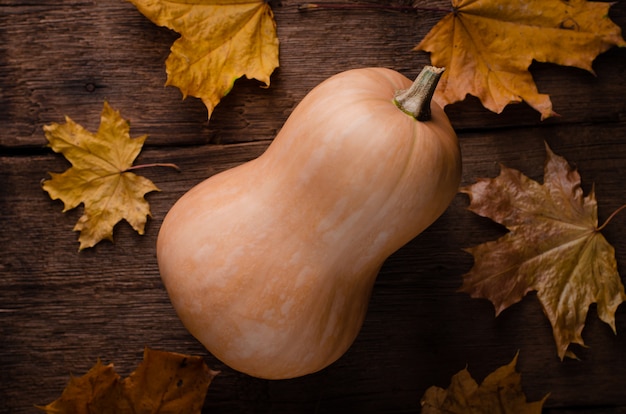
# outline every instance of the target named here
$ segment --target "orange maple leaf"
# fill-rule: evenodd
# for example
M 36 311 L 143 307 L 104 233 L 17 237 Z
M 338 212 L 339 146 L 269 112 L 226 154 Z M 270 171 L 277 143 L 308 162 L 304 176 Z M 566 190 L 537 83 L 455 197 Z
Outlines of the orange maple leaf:
M 502 166 L 500 175 L 493 179 L 480 179 L 475 184 L 462 188 L 461 192 L 470 195 L 469 210 L 506 226 L 509 232 L 499 239 L 467 249 L 474 257 L 474 266 L 464 277 L 461 291 L 468 293 L 473 297 L 489 299 L 495 306 L 496 314 L 522 299 L 525 294 L 534 290 L 552 326 L 559 357 L 574 356 L 567 348 L 573 343 L 584 345 L 582 334 L 589 306 L 597 302 L 597 315 L 615 331 L 615 312 L 626 296 L 617 268 L 614 250 L 599 231 L 597 215 L 597 203 L 593 192 L 584 198 L 580 184 L 580 175 L 561 157 L 554 154 L 546 144 L 547 155 L 543 186 L 517 171 Z
M 210 370 L 200 357 L 153 350 L 145 347 L 143 360 L 131 375 L 123 380 L 114 370 L 113 364 L 105 365 L 99 360 L 86 374 L 77 378 L 73 376 L 59 398 L 48 405 L 36 407 L 49 413 L 75 413 L 79 414 L 98 413 L 141 413 L 146 412 L 158 414 L 200 413 L 204 402 L 207 390 L 212 380 L 219 372 Z
M 516 370 L 518 355 L 516 355 L 512 362 L 505 366 L 499 368 L 487 376 L 480 385 L 473 379 L 466 368 L 453 376 L 448 390 L 433 386 L 426 391 L 421 401 L 422 409 L 421 414 L 444 414 L 463 413 L 484 414 L 504 414 L 508 413 L 527 414 L 541 414 L 543 405 L 548 396 L 539 401 L 528 403 L 521 387 L 521 376 Z
M 626 46 L 619 27 L 608 18 L 608 11 L 612 3 L 590 2 L 583 0 L 452 0 L 453 12 L 444 17 L 414 49 L 430 52 L 433 66 L 447 67 L 434 98 L 442 106 L 465 99 L 467 93 L 478 97 L 486 108 L 499 114 L 510 103 L 524 101 L 541 113 L 542 119 L 555 115 L 548 95 L 539 93 L 528 69 L 533 60 L 581 68 L 593 73 L 592 63 L 596 56 L 614 46 Z
M 209 119 L 217 103 L 232 89 L 235 80 L 245 75 L 249 79 L 257 79 L 269 87 L 271 74 L 278 65 L 278 40 L 272 11 L 268 3 L 262 0 L 187 0 L 183 1 L 171 0 L 129 0 L 145 16 L 157 25 L 168 27 L 182 35 L 171 47 L 171 53 L 166 61 L 166 71 L 168 76 L 166 84 L 178 87 L 185 97 L 189 95 L 201 98 L 207 108 Z

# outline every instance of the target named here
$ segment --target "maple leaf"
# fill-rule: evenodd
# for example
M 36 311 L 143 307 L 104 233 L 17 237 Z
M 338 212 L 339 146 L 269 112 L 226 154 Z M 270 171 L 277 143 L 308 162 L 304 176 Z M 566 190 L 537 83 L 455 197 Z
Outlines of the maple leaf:
M 452 0 L 453 12 L 444 17 L 414 49 L 430 52 L 433 66 L 447 67 L 435 96 L 436 101 L 443 106 L 464 99 L 468 93 L 478 97 L 484 106 L 494 112 L 499 113 L 510 103 L 524 101 L 541 113 L 542 119 L 555 115 L 548 95 L 539 93 L 528 69 L 533 60 L 581 68 L 593 72 L 592 63 L 596 56 L 615 45 L 623 47 L 626 43 L 621 35 L 621 29 L 609 19 L 608 11 L 612 3 L 590 2 L 583 0 Z
M 278 65 L 278 40 L 272 10 L 267 2 L 260 0 L 128 0 L 134 4 L 141 13 L 157 25 L 168 27 L 182 35 L 172 45 L 170 54 L 166 61 L 166 70 L 168 77 L 166 84 L 178 87 L 185 97 L 189 95 L 201 98 L 208 110 L 209 119 L 217 103 L 232 89 L 235 80 L 245 75 L 249 79 L 255 78 L 269 87 L 271 74 Z
M 140 152 L 147 137 L 129 138 L 129 124 L 106 101 L 101 116 L 100 126 L 96 134 L 91 133 L 66 116 L 66 123 L 46 125 L 44 129 L 48 144 L 54 151 L 62 153 L 73 166 L 62 173 L 49 173 L 52 178 L 43 182 L 42 186 L 53 200 L 60 199 L 64 204 L 64 212 L 72 209 L 83 203 L 84 211 L 73 229 L 80 232 L 79 240 L 80 244 L 79 250 L 93 246 L 103 239 L 112 239 L 114 225 L 124 218 L 140 235 L 144 233 L 145 224 L 150 213 L 149 203 L 143 198 L 146 193 L 160 190 L 148 179 L 137 175 L 131 172 L 133 162 Z
M 449 388 L 445 390 L 434 386 L 427 389 L 421 401 L 422 407 L 421 414 L 451 414 L 461 413 L 488 414 L 504 414 L 508 413 L 527 414 L 541 414 L 543 405 L 548 396 L 539 401 L 528 403 L 521 387 L 521 376 L 515 369 L 517 363 L 518 355 L 516 355 L 512 362 L 505 366 L 499 368 L 487 376 L 480 385 L 473 379 L 466 368 L 453 376 Z
M 551 323 L 559 357 L 574 356 L 567 348 L 573 343 L 584 345 L 582 334 L 589 306 L 597 302 L 597 315 L 615 331 L 615 311 L 626 298 L 617 268 L 614 250 L 599 231 L 597 215 L 597 204 L 593 190 L 585 198 L 582 188 L 580 174 L 563 158 L 554 154 L 546 143 L 547 159 L 545 165 L 543 186 L 518 171 L 501 166 L 500 175 L 493 179 L 480 179 L 474 184 L 460 189 L 470 197 L 469 210 L 505 226 L 510 231 L 499 239 L 467 249 L 474 257 L 474 266 L 463 277 L 462 291 L 468 293 L 473 297 L 489 299 L 495 306 L 496 314 L 522 299 L 527 292 L 535 291 L 544 311 Z
M 200 413 L 204 402 L 207 390 L 212 380 L 219 372 L 210 370 L 200 357 L 153 350 L 146 347 L 144 351 L 144 359 L 133 373 L 123 380 L 114 370 L 113 364 L 105 365 L 99 360 L 83 377 L 72 377 L 59 398 L 46 406 L 36 406 L 50 414 L 57 413 L 97 414 L 112 413 L 146 413 L 157 414 Z

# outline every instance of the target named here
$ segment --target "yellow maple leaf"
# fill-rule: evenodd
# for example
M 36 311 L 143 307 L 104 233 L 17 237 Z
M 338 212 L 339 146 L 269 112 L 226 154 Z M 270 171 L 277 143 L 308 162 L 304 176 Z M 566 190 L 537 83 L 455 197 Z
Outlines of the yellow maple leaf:
M 101 116 L 101 123 L 96 134 L 91 133 L 67 117 L 65 124 L 52 123 L 43 127 L 50 147 L 56 152 L 62 153 L 73 166 L 62 173 L 50 173 L 51 179 L 43 181 L 42 186 L 53 200 L 60 199 L 64 204 L 64 212 L 72 209 L 83 203 L 84 211 L 73 229 L 80 232 L 79 240 L 80 244 L 79 250 L 93 246 L 103 239 L 112 240 L 113 228 L 120 220 L 125 219 L 139 234 L 143 234 L 146 221 L 150 213 L 149 203 L 143 198 L 146 193 L 160 190 L 148 179 L 137 175 L 131 172 L 133 162 L 140 152 L 147 137 L 129 138 L 129 124 L 106 101 Z
M 421 401 L 422 409 L 421 414 L 452 414 L 463 413 L 484 414 L 504 414 L 508 413 L 525 414 L 541 414 L 543 405 L 548 396 L 539 401 L 528 403 L 521 387 L 521 376 L 516 370 L 518 355 L 516 355 L 512 362 L 505 366 L 499 368 L 487 376 L 480 385 L 473 379 L 466 368 L 453 376 L 449 388 L 445 390 L 441 388 L 433 386 L 426 391 Z
M 278 40 L 272 11 L 268 3 L 262 0 L 128 0 L 134 4 L 141 13 L 157 25 L 168 27 L 182 35 L 171 47 L 171 53 L 166 62 L 166 70 L 168 77 L 166 84 L 178 87 L 185 97 L 189 95 L 201 98 L 208 110 L 209 119 L 217 103 L 232 89 L 235 80 L 245 75 L 248 79 L 257 79 L 269 87 L 271 74 L 278 65 Z
M 617 268 L 614 249 L 601 234 L 597 216 L 597 204 L 593 191 L 585 197 L 580 186 L 581 178 L 565 159 L 553 153 L 546 144 L 547 156 L 543 185 L 523 175 L 519 171 L 502 166 L 499 177 L 491 179 L 479 179 L 475 184 L 462 188 L 461 192 L 470 195 L 469 210 L 505 226 L 510 231 L 499 239 L 467 249 L 474 257 L 474 266 L 463 278 L 462 291 L 476 297 L 489 299 L 495 306 L 496 314 L 522 299 L 528 291 L 537 291 L 537 296 L 552 326 L 559 357 L 574 356 L 567 348 L 573 343 L 584 345 L 582 334 L 589 306 L 597 302 L 597 315 L 615 331 L 615 311 L 626 297 Z
M 100 360 L 84 375 L 77 378 L 73 376 L 59 398 L 46 406 L 36 407 L 49 413 L 74 413 L 78 414 L 99 413 L 148 413 L 161 414 L 200 413 L 211 381 L 219 372 L 210 370 L 200 357 L 154 350 L 145 347 L 143 360 L 131 375 L 123 380 L 114 370 L 113 364 L 104 365 Z
M 467 93 L 478 97 L 486 108 L 499 114 L 510 103 L 524 101 L 541 113 L 542 119 L 555 115 L 548 95 L 539 93 L 528 69 L 533 60 L 581 68 L 593 73 L 592 63 L 596 56 L 615 45 L 623 47 L 626 43 L 621 35 L 621 29 L 609 19 L 608 11 L 612 3 L 590 2 L 583 0 L 452 0 L 453 12 L 444 17 L 414 49 L 430 52 L 432 65 L 447 67 L 434 98 L 443 106 L 465 99 Z

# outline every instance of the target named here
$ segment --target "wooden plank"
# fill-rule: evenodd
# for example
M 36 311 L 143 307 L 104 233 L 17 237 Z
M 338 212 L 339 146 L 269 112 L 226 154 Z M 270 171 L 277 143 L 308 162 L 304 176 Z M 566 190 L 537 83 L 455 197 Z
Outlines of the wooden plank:
M 367 412 L 418 412 L 420 395 L 431 385 L 447 386 L 452 375 L 467 366 L 478 381 L 520 351 L 519 368 L 528 397 L 533 401 L 551 392 L 547 405 L 554 414 L 562 407 L 626 406 L 623 390 L 626 362 L 621 356 L 626 345 L 626 317 L 623 307 L 617 311 L 617 336 L 591 312 L 584 334 L 590 348 L 577 350 L 582 360 L 560 362 L 556 356 L 550 328 L 533 294 L 494 320 L 491 304 L 456 292 L 462 276 L 471 266 L 471 258 L 460 249 L 500 236 L 503 230 L 465 210 L 467 198 L 459 194 L 443 217 L 424 233 L 391 257 L 381 271 L 362 332 L 349 352 L 335 364 L 320 373 L 289 381 L 262 381 L 236 373 L 212 358 L 180 325 L 161 286 L 154 256 L 154 245 L 159 224 L 172 203 L 187 189 L 206 177 L 262 154 L 266 143 L 172 149 L 146 149 L 139 162 L 176 162 L 183 172 L 164 169 L 144 171 L 163 191 L 149 195 L 153 216 L 143 237 L 135 234 L 124 222 L 116 227 L 115 244 L 106 242 L 77 254 L 76 234 L 70 231 L 80 212 L 61 213 L 61 203 L 49 200 L 38 184 L 48 171 L 61 171 L 67 166 L 60 156 L 48 155 L 0 158 L 0 181 L 4 186 L 0 203 L 3 252 L 0 283 L 2 345 L 0 355 L 5 413 L 29 412 L 33 404 L 46 403 L 57 397 L 71 374 L 82 375 L 98 358 L 114 362 L 121 374 L 126 375 L 139 363 L 144 346 L 205 356 L 211 367 L 223 371 L 210 388 L 206 412 L 344 412 L 351 409 Z M 622 181 L 626 149 L 623 143 L 626 126 L 620 123 L 603 126 L 580 126 L 510 130 L 504 133 L 462 135 L 461 140 L 465 161 L 465 184 L 473 182 L 478 176 L 496 176 L 498 160 L 540 181 L 545 154 L 543 140 L 579 167 L 587 191 L 595 181 L 602 220 L 625 199 Z M 623 218 L 619 218 L 603 232 L 615 247 L 622 274 L 626 260 L 626 241 L 621 238 Z
M 157 171 L 155 181 L 165 191 L 148 195 L 155 219 L 148 223 L 145 236 L 139 236 L 124 222 L 115 229 L 115 244 L 103 243 L 92 249 L 79 253 L 73 226 L 80 215 L 80 210 L 62 214 L 62 203 L 48 199 L 39 184 L 48 171 L 62 171 L 69 166 L 61 157 L 54 155 L 1 157 L 0 162 L 0 182 L 2 186 L 0 229 L 0 242 L 3 247 L 0 265 L 0 328 L 1 332 L 0 361 L 1 366 L 0 411 L 9 413 L 31 412 L 33 405 L 51 402 L 63 388 L 70 374 L 81 375 L 99 358 L 114 362 L 121 373 L 127 375 L 140 361 L 143 347 L 147 345 L 160 349 L 190 353 L 203 354 L 201 347 L 186 333 L 175 316 L 160 282 L 154 254 L 154 245 L 159 223 L 174 199 L 185 191 L 195 177 L 208 175 L 246 160 L 259 153 L 253 147 L 265 147 L 258 144 L 243 149 L 235 145 L 222 150 L 210 146 L 202 153 L 213 165 L 199 165 L 196 151 L 186 151 L 184 157 L 173 157 L 166 151 L 160 156 L 179 163 L 184 172 L 178 174 L 175 170 Z M 221 376 L 228 385 L 237 374 L 225 374 Z M 149 153 L 141 158 L 152 158 Z
M 218 107 L 209 123 L 204 105 L 196 98 L 183 99 L 175 87 L 165 87 L 165 60 L 177 34 L 154 25 L 127 2 L 113 0 L 90 2 L 66 1 L 62 8 L 49 1 L 36 5 L 19 2 L 4 2 L 0 16 L 0 35 L 3 42 L 0 64 L 0 89 L 4 106 L 0 118 L 4 130 L 0 138 L 0 145 L 12 147 L 41 147 L 43 140 L 42 125 L 62 121 L 66 114 L 95 128 L 105 99 L 130 119 L 137 134 L 151 134 L 149 145 L 184 145 L 217 142 L 225 143 L 272 139 L 298 101 L 319 82 L 337 72 L 362 66 L 386 66 L 397 70 L 412 78 L 429 59 L 427 54 L 410 51 L 444 14 L 440 12 L 394 12 L 378 10 L 328 10 L 309 12 L 299 12 L 297 0 L 283 1 L 274 7 L 280 41 L 281 67 L 273 74 L 271 88 L 263 89 L 257 81 L 241 80 Z M 626 88 L 625 50 L 612 50 L 600 56 L 594 66 L 597 77 L 578 69 L 536 64 L 531 69 L 541 92 L 552 94 L 556 111 L 562 116 L 546 122 L 552 124 L 624 120 L 626 112 L 623 96 Z M 447 108 L 457 130 L 540 125 L 539 115 L 525 104 L 511 106 L 498 116 L 484 109 L 474 98 Z M 611 16 L 622 27 L 626 26 L 626 4 L 617 2 L 611 9 Z M 449 8 L 448 1 L 429 1 L 433 7 Z

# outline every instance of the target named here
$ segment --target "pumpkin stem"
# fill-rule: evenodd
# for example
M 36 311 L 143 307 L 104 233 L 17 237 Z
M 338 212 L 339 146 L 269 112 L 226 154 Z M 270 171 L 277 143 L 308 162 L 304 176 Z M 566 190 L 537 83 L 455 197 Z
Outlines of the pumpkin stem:
M 427 121 L 431 119 L 431 101 L 438 83 L 445 69 L 432 66 L 425 66 L 415 80 L 411 87 L 405 90 L 398 91 L 394 99 L 394 103 L 404 112 L 412 116 L 419 121 Z

